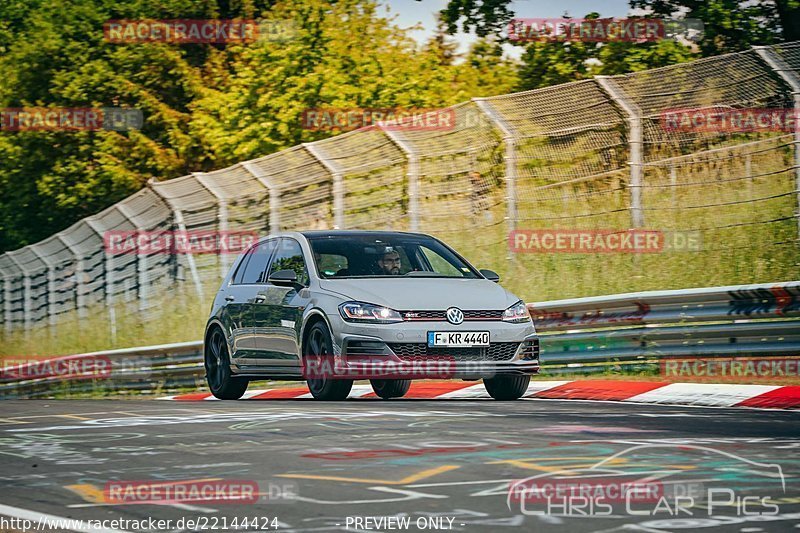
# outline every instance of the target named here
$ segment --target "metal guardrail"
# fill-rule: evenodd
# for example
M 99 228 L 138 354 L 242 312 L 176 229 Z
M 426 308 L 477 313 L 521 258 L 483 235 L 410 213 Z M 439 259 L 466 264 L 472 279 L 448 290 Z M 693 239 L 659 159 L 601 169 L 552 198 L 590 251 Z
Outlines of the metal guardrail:
M 619 326 L 625 325 L 667 324 L 716 321 L 775 319 L 795 316 L 800 318 L 800 281 L 663 291 L 653 291 L 533 303 L 527 304 L 539 332 Z
M 800 281 L 780 283 L 634 293 L 527 304 L 541 337 L 541 357 L 545 373 L 578 373 L 604 370 L 609 363 L 628 370 L 651 367 L 665 357 L 720 356 L 781 356 L 800 355 Z M 97 390 L 116 393 L 157 392 L 183 387 L 203 386 L 202 340 L 181 343 L 113 350 L 74 355 L 15 365 L 5 365 L 0 375 L 0 397 L 34 397 L 53 394 L 59 391 L 82 392 Z M 74 365 L 74 371 L 65 380 L 64 365 Z

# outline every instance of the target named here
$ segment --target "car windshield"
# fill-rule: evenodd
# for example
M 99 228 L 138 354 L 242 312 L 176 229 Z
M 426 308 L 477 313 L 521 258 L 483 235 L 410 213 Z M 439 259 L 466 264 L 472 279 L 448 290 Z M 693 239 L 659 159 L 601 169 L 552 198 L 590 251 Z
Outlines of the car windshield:
M 413 277 L 466 278 L 473 279 L 482 277 L 467 263 L 441 242 L 430 237 L 403 234 L 371 235 L 328 235 L 308 237 L 320 277 L 328 279 L 382 277 Z

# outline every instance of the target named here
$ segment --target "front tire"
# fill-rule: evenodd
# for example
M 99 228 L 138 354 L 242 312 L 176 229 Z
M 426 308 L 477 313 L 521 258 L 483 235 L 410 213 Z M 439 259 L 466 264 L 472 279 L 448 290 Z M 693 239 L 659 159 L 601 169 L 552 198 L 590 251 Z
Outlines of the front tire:
M 412 380 L 390 379 L 372 379 L 370 382 L 374 392 L 378 396 L 384 399 L 397 398 L 404 396 L 408 391 Z
M 249 380 L 233 376 L 230 367 L 230 361 L 227 343 L 222 332 L 219 328 L 215 328 L 208 340 L 205 347 L 204 364 L 206 372 L 206 380 L 213 396 L 222 400 L 236 400 L 242 397 L 248 386 Z
M 491 378 L 484 379 L 484 385 L 490 396 L 496 400 L 516 400 L 522 397 L 527 390 L 530 380 L 530 375 L 502 375 Z
M 317 379 L 306 379 L 311 395 L 317 400 L 332 401 L 338 401 L 346 399 L 352 389 L 353 379 L 337 379 L 323 376 Z M 333 358 L 332 342 L 330 333 L 326 325 L 322 322 L 318 322 L 310 328 L 303 351 L 305 355 L 329 357 Z M 332 369 L 332 364 L 323 366 Z

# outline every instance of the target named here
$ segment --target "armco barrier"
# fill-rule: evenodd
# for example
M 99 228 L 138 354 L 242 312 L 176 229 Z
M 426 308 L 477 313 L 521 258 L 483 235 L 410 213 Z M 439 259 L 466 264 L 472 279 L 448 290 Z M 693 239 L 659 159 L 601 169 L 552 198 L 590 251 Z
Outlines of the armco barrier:
M 527 304 L 538 331 L 551 331 L 621 326 L 625 325 L 668 324 L 695 322 L 773 319 L 795 316 L 800 317 L 800 281 L 663 291 L 654 291 L 533 303 Z
M 601 370 L 612 364 L 635 369 L 655 364 L 661 357 L 722 356 L 800 356 L 800 280 L 782 283 L 646 292 L 533 303 L 528 305 L 541 338 L 541 357 L 545 373 L 577 373 Z M 67 356 L 48 360 L 53 364 L 65 364 L 101 358 L 109 363 L 110 372 L 83 376 L 37 375 L 43 362 L 5 366 L 0 375 L 0 397 L 34 397 L 52 394 L 60 390 L 113 392 L 162 391 L 203 385 L 202 341 L 182 343 L 114 350 Z

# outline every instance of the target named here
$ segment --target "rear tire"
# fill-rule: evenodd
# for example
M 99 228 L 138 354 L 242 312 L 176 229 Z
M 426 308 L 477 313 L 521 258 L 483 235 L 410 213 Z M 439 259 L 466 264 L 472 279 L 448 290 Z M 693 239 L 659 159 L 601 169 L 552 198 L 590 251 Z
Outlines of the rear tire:
M 370 382 L 374 392 L 378 396 L 384 399 L 398 398 L 404 396 L 408 391 L 412 380 L 390 379 L 372 379 Z
M 339 401 L 347 398 L 353 386 L 353 379 L 334 379 L 324 376 L 318 379 L 306 379 L 311 395 L 317 400 L 332 401 Z M 327 356 L 333 358 L 332 342 L 330 333 L 326 325 L 322 321 L 311 326 L 304 347 L 304 355 Z M 333 368 L 332 364 L 327 368 Z
M 484 379 L 484 385 L 490 396 L 496 400 L 516 400 L 522 397 L 527 390 L 530 380 L 530 375 L 502 375 L 492 378 Z
M 219 328 L 215 328 L 208 339 L 204 351 L 204 363 L 206 374 L 206 380 L 213 396 L 222 400 L 236 400 L 242 397 L 248 386 L 249 380 L 245 378 L 238 378 L 233 375 L 230 368 L 230 361 L 227 343 L 223 333 Z

